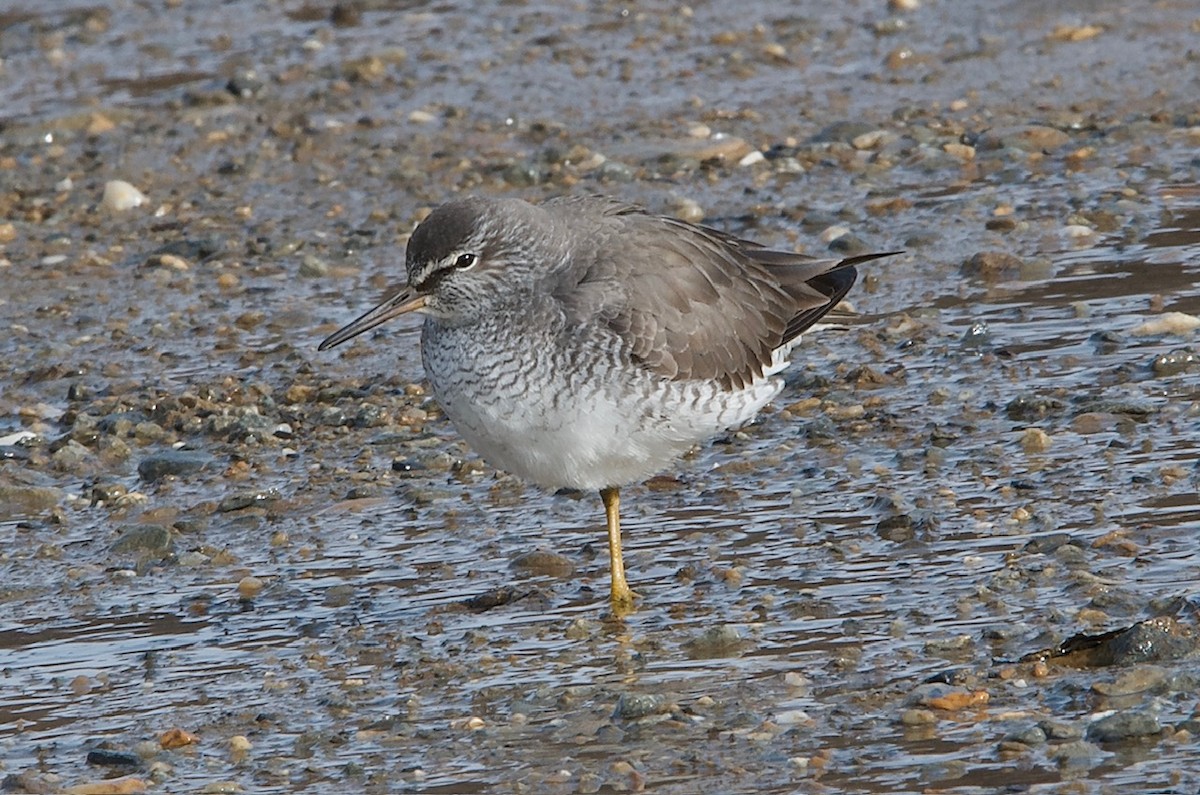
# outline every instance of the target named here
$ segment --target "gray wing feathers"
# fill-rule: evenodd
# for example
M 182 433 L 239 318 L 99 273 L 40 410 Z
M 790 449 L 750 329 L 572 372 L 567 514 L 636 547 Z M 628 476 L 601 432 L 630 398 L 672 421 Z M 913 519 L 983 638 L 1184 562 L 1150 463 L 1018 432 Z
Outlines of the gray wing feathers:
M 603 199 L 559 199 L 548 205 L 592 210 L 593 235 L 584 236 L 591 244 L 576 246 L 575 266 L 562 279 L 555 293 L 571 321 L 601 320 L 626 343 L 631 358 L 653 372 L 672 380 L 715 379 L 728 388 L 742 388 L 761 376 L 772 363 L 773 351 L 796 337 L 841 300 L 856 278 L 853 263 L 876 255 L 850 260 L 817 259 L 794 253 L 767 249 L 713 230 L 672 219 L 648 215 L 634 207 Z

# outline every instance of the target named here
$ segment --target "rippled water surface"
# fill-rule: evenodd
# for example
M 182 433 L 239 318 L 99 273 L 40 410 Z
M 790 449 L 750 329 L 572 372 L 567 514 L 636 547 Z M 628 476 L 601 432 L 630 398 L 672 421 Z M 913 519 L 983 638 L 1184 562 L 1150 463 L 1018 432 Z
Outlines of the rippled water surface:
M 1191 632 L 1200 546 L 1200 331 L 1138 329 L 1171 313 L 1200 317 L 1200 126 L 1189 46 L 1200 17 L 1188 3 L 1084 4 L 1060 14 L 1029 2 L 826 6 L 507 3 L 474 12 L 467 4 L 166 3 L 162 9 L 115 1 L 0 10 L 0 188 L 3 192 L 0 409 L 0 651 L 0 768 L 9 789 L 51 792 L 124 775 L 153 791 L 338 792 L 1196 792 L 1196 657 L 1101 668 L 1038 667 L 1020 658 L 1069 638 L 1170 615 Z M 699 207 L 707 223 L 772 244 L 820 251 L 841 224 L 866 247 L 906 252 L 865 268 L 846 325 L 808 335 L 777 404 L 754 425 L 705 445 L 665 476 L 622 492 L 628 569 L 641 608 L 624 622 L 607 617 L 603 511 L 596 495 L 546 494 L 480 464 L 421 390 L 417 319 L 404 319 L 331 354 L 314 345 L 400 278 L 401 249 L 420 209 L 461 191 L 537 198 L 562 192 L 609 193 L 669 213 Z M 143 481 L 139 461 L 178 446 L 210 454 L 215 466 L 178 479 Z M 757 164 L 687 159 L 708 132 L 739 137 L 772 157 Z M 1107 742 L 1088 732 L 1098 718 L 1119 711 L 1154 715 L 1157 732 Z M 1032 150 L 985 144 L 983 134 L 1026 124 L 1066 133 L 1067 142 Z M 838 120 L 896 133 L 912 146 L 810 142 Z M 120 217 L 96 207 L 105 181 L 133 181 L 150 201 Z M 117 541 L 144 525 L 169 529 L 169 549 L 131 551 Z M 530 573 L 512 563 L 532 548 L 552 553 L 558 570 Z M 267 417 L 270 431 L 221 430 L 214 418 Z M 1070 730 L 1036 743 L 1012 737 L 1043 720 Z M 982 271 L 965 262 L 980 251 L 1012 254 L 1015 262 Z M 931 686 L 976 699 L 958 709 L 929 705 Z M 136 754 L 133 766 L 88 764 L 96 748 Z M 173 726 L 196 734 L 195 745 L 163 750 L 159 736 Z M 130 424 L 85 435 L 78 414 Z M 471 610 L 467 599 L 509 588 L 498 607 Z M 181 244 L 182 268 L 147 259 Z M 1113 696 L 1110 683 L 1145 682 Z

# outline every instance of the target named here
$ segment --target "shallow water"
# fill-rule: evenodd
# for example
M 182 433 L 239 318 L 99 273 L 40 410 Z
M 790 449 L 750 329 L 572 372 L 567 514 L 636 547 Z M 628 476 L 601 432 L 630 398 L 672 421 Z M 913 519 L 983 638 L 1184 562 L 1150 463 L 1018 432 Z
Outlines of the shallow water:
M 471 14 L 460 4 L 366 3 L 359 26 L 331 26 L 328 9 L 255 3 L 156 10 L 120 3 L 17 9 L 0 18 L 3 203 L 13 233 L 2 256 L 0 436 L 28 429 L 44 440 L 0 460 L 0 484 L 59 488 L 57 507 L 0 511 L 0 756 L 5 774 L 35 774 L 48 791 L 108 775 L 85 756 L 101 744 L 143 755 L 135 774 L 159 792 L 219 785 L 254 792 L 694 791 L 787 792 L 1195 791 L 1195 657 L 1163 663 L 1162 681 L 1121 701 L 1094 689 L 1128 670 L 1035 668 L 1016 660 L 1067 638 L 1169 613 L 1192 628 L 1200 525 L 1200 369 L 1156 375 L 1155 357 L 1197 349 L 1197 331 L 1135 337 L 1130 330 L 1168 311 L 1200 316 L 1200 119 L 1188 118 L 1190 5 L 1091 4 L 1055 12 L 1019 2 L 923 7 L 905 16 L 874 5 L 717 5 L 563 8 L 553 3 L 515 3 Z M 398 273 L 401 247 L 419 208 L 461 190 L 532 197 L 572 191 L 611 193 L 665 212 L 694 199 L 709 223 L 774 244 L 821 251 L 823 229 L 843 222 L 870 247 L 908 251 L 868 269 L 850 298 L 860 314 L 847 328 L 809 335 L 775 409 L 750 428 L 704 446 L 668 477 L 623 493 L 628 567 L 642 607 L 624 623 L 606 619 L 602 511 L 595 495 L 546 495 L 480 466 L 421 394 L 416 321 L 402 320 L 332 355 L 314 351 L 323 334 L 363 310 Z M 1157 714 L 1161 733 L 1062 755 L 1063 741 L 1005 746 L 1014 730 L 1047 717 L 1083 731 L 1106 710 L 1135 708 Z M 685 162 L 697 122 L 766 150 L 795 138 L 804 171 Z M 1045 153 L 980 147 L 968 163 L 943 156 L 943 145 L 1029 122 L 1068 132 L 1071 143 Z M 855 120 L 933 143 L 888 154 L 841 144 L 809 151 L 804 144 L 831 121 Z M 214 455 L 218 468 L 154 484 L 138 479 L 138 461 L 177 443 Z M 80 463 L 53 457 L 78 412 L 165 427 L 101 433 Z M 930 678 L 988 694 L 988 701 L 905 724 Z M 548 151 L 578 145 L 631 165 L 629 181 L 561 165 Z M 94 209 L 105 180 L 133 180 L 152 202 L 119 218 Z M 112 548 L 130 525 L 172 527 L 172 549 L 145 557 Z M 510 563 L 533 546 L 564 556 L 573 574 L 526 576 Z M 205 421 L 250 413 L 291 429 L 232 438 Z M 977 251 L 1013 252 L 1021 268 L 973 275 L 959 266 Z M 254 98 L 224 99 L 224 82 L 253 68 L 266 87 Z M 188 243 L 186 270 L 146 265 L 153 250 Z M 521 598 L 475 613 L 463 601 L 506 586 Z M 201 737 L 183 750 L 158 750 L 158 734 L 178 725 Z M 385 410 L 389 421 L 335 421 L 323 411 Z M 233 493 L 279 491 L 239 511 L 217 506 Z M 644 717 L 613 710 L 639 694 L 662 698 Z M 1072 43 L 1056 27 L 1095 22 L 1106 32 Z M 115 484 L 143 498 L 95 501 L 96 488 Z M 1017 397 L 1048 401 L 1042 414 L 1009 414 Z M 1027 545 L 1061 533 L 1071 542 L 1049 553 Z M 323 274 L 299 279 L 306 255 L 326 264 Z M 252 574 L 266 586 L 242 599 L 237 583 Z M 911 66 L 886 66 L 904 45 L 917 55 Z M 394 458 L 428 465 L 408 474 L 392 470 Z M 235 734 L 251 741 L 244 758 L 229 750 Z M 88 133 L 98 112 L 117 129 Z M 197 407 L 164 409 L 186 395 Z

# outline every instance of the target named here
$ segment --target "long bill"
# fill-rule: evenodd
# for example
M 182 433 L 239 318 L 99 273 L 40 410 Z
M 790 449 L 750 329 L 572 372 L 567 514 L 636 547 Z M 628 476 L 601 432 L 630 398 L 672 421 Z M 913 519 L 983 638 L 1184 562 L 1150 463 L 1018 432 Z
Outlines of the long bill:
M 323 351 L 336 346 L 397 316 L 422 309 L 426 303 L 426 297 L 422 295 L 415 295 L 412 289 L 403 289 L 385 300 L 377 306 L 335 332 L 319 344 L 318 350 Z

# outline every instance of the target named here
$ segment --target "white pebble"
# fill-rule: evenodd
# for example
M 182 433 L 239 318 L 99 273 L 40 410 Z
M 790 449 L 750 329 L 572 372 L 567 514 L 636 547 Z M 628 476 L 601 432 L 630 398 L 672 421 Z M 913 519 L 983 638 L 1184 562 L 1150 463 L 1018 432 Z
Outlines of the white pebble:
M 743 167 L 748 166 L 762 162 L 766 159 L 762 151 L 754 150 L 745 155 L 739 160 L 738 165 Z
M 1136 336 L 1148 336 L 1164 334 L 1182 334 L 1200 328 L 1200 317 L 1178 312 L 1167 312 L 1153 319 L 1147 321 L 1132 329 L 1130 333 Z
M 850 233 L 850 227 L 843 225 L 833 225 L 821 232 L 820 237 L 821 241 L 827 244 Z
M 408 115 L 408 120 L 413 123 L 425 124 L 435 121 L 435 115 L 427 111 L 421 110 L 414 110 Z
M 778 725 L 792 725 L 808 723 L 812 720 L 809 714 L 803 710 L 799 709 L 781 711 L 774 716 L 774 722 Z
M 113 180 L 106 183 L 101 202 L 103 208 L 110 211 L 122 211 L 138 207 L 147 201 L 147 197 L 135 187 L 129 183 L 121 180 Z
M 0 446 L 13 446 L 30 439 L 35 439 L 39 436 L 35 433 L 30 431 L 19 431 L 0 437 Z

